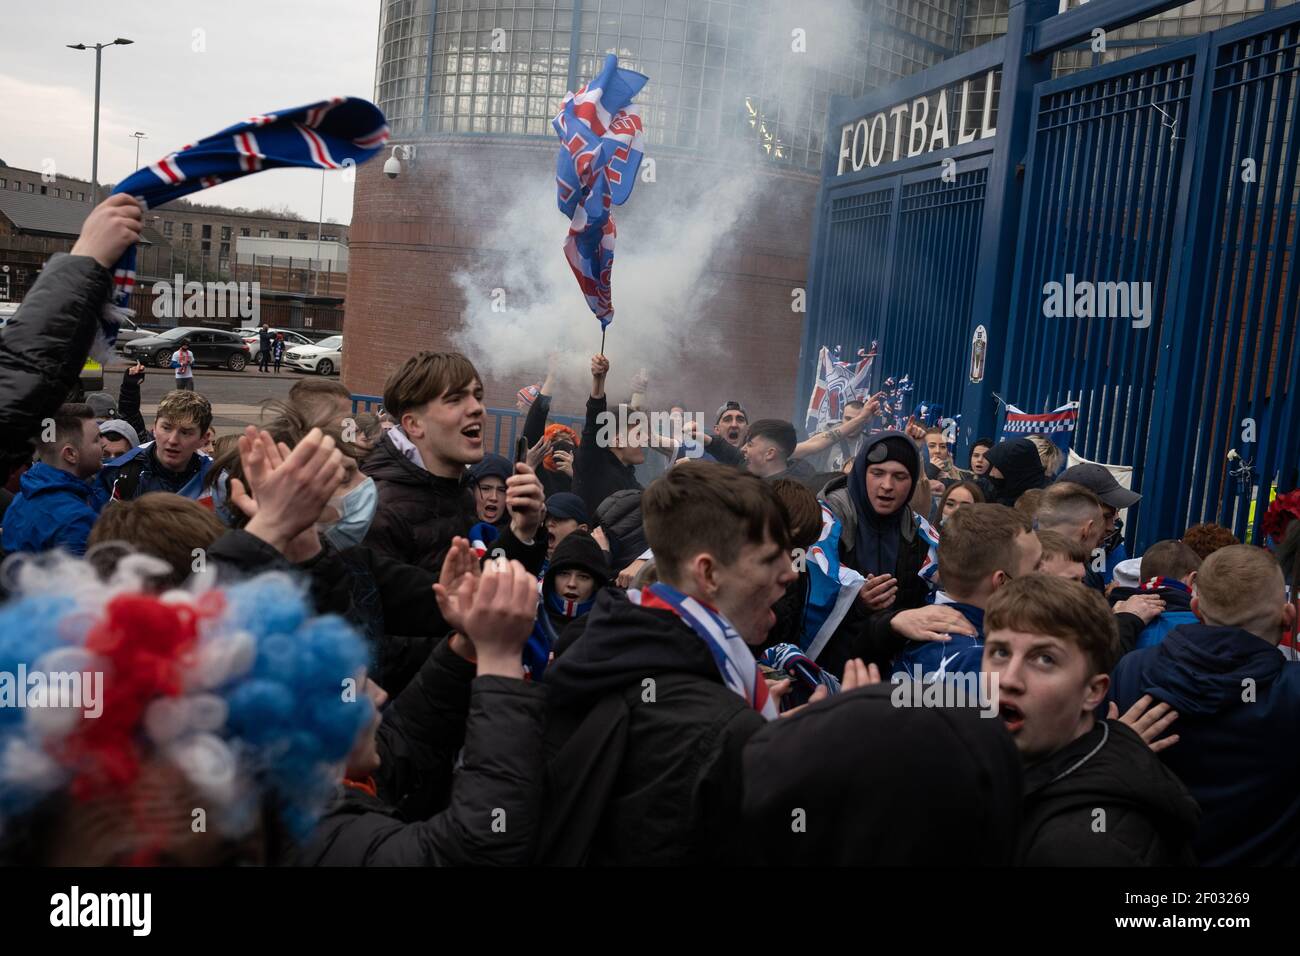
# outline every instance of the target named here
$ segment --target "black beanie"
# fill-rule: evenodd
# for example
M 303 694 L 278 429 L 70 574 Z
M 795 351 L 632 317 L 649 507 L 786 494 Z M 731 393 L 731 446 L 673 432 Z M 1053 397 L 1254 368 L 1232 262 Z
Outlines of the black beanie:
M 915 443 L 904 434 L 892 434 L 873 442 L 869 441 L 866 451 L 866 465 L 877 464 L 890 461 L 901 463 L 907 470 L 915 487 L 919 476 L 920 453 Z
M 614 576 L 604 552 L 592 536 L 586 531 L 576 530 L 563 538 L 556 546 L 545 576 L 544 589 L 553 592 L 555 575 L 562 571 L 576 569 L 586 571 L 594 576 L 598 588 L 608 585 Z

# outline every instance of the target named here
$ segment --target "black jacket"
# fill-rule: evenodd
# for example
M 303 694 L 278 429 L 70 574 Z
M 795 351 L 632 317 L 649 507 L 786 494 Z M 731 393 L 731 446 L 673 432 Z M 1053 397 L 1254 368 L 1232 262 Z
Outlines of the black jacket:
M 884 611 L 871 612 L 856 600 L 818 659 L 818 663 L 839 675 L 846 660 L 857 657 L 876 664 L 884 671 L 906 641 L 891 628 L 892 619 L 899 611 L 923 607 L 926 603 L 930 588 L 919 575 L 928 555 L 929 546 L 919 533 L 911 507 L 905 506 L 905 513 L 900 524 L 900 540 L 893 574 L 899 584 L 894 604 Z M 821 498 L 841 522 L 840 559 L 844 565 L 860 571 L 862 566 L 855 552 L 856 513 L 849 498 L 847 486 L 850 476 L 842 475 L 833 479 L 822 491 Z
M 375 447 L 361 465 L 362 472 L 375 479 L 379 500 L 374 518 L 363 544 L 401 562 L 439 572 L 443 555 L 455 535 L 465 536 L 478 519 L 467 477 L 457 479 L 438 477 L 407 460 L 386 436 Z M 546 536 L 540 528 L 532 545 L 524 545 L 506 528 L 494 547 L 501 547 L 508 558 L 520 560 L 531 573 L 538 574 L 545 559 Z
M 472 678 L 473 666 L 457 658 L 444 641 L 430 658 L 418 677 L 386 710 L 377 736 L 381 765 L 374 778 L 375 795 L 346 784 L 298 858 L 303 865 L 375 866 L 512 865 L 526 864 L 539 818 L 543 775 L 542 740 L 545 717 L 545 689 L 527 681 L 497 677 Z M 463 738 L 464 750 L 454 778 L 451 771 Z M 440 809 L 450 781 L 450 803 Z
M 649 546 L 644 531 L 640 490 L 625 490 L 616 492 L 604 500 L 599 510 L 594 513 L 598 526 L 604 530 L 609 546 L 610 559 L 616 574 L 641 556 Z
M 310 576 L 311 595 L 318 613 L 338 613 L 355 626 L 369 642 L 372 650 L 371 677 L 392 696 L 399 694 L 419 671 L 435 643 L 451 630 L 442 616 L 432 589 L 438 577 L 427 569 L 401 563 L 365 545 L 338 550 L 323 540 L 320 554 L 296 567 Z M 231 530 L 215 541 L 208 553 L 221 578 L 251 576 L 267 570 L 287 570 L 291 567 L 279 551 L 244 530 Z
M 751 737 L 744 751 L 744 800 L 745 844 L 758 863 L 782 865 L 936 865 L 954 866 L 1007 865 L 1012 861 L 1019 824 L 1022 781 L 1021 760 L 1001 721 L 982 718 L 978 707 L 896 707 L 894 685 L 880 684 L 831 698 L 764 727 Z
M 0 332 L 0 485 L 6 482 L 13 468 L 31 459 L 42 421 L 53 414 L 77 387 L 111 288 L 111 273 L 89 256 L 59 254 L 49 259 L 15 315 Z
M 583 499 L 589 515 L 595 515 L 600 504 L 614 492 L 627 489 L 640 490 L 641 486 L 636 478 L 634 466 L 622 464 L 609 448 L 601 447 L 597 440 L 600 430 L 600 418 L 607 410 L 606 398 L 588 397 L 586 417 L 580 443 L 574 454 L 574 478 L 572 490 Z
M 141 387 L 145 377 L 144 371 L 133 376 L 128 369 L 124 371 L 119 389 L 118 404 L 118 416 L 134 428 L 141 444 L 145 443 L 153 439 L 152 433 L 146 429 L 141 410 Z
M 548 774 L 547 823 L 538 861 L 616 865 L 670 865 L 739 860 L 740 761 L 743 744 L 766 721 L 744 699 L 724 685 L 709 650 L 692 629 L 671 612 L 640 608 L 615 589 L 604 589 L 586 619 L 585 633 L 548 667 L 544 681 L 550 692 L 551 720 L 547 732 Z M 574 836 L 575 832 L 590 833 L 590 841 Z
M 1026 768 L 1024 816 L 1019 844 L 1019 863 L 1031 866 L 1178 866 L 1195 864 L 1190 845 L 1201 812 L 1186 788 L 1136 734 L 1118 721 L 1098 720 L 1093 729 L 1059 751 Z

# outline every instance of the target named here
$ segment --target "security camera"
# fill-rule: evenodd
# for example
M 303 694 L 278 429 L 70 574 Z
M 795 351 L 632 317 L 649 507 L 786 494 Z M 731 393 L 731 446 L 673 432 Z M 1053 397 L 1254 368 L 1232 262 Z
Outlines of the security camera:
M 402 162 L 397 158 L 399 151 L 403 159 L 412 164 L 415 158 L 415 151 L 413 147 L 404 145 L 394 145 L 389 158 L 383 166 L 383 172 L 389 179 L 395 179 L 402 173 Z

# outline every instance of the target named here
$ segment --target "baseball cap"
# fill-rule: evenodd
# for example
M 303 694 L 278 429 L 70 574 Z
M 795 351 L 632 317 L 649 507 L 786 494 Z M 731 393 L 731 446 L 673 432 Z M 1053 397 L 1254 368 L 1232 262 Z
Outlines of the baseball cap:
M 84 402 L 91 407 L 97 419 L 115 418 L 117 414 L 116 403 L 111 395 L 106 392 L 100 391 L 87 394 Z
M 580 496 L 571 492 L 557 492 L 548 497 L 545 503 L 547 516 L 562 520 L 570 519 L 576 520 L 581 524 L 590 524 L 585 504 Z
M 489 452 L 477 463 L 470 468 L 468 473 L 470 481 L 476 484 L 488 477 L 498 477 L 505 481 L 514 473 L 513 463 L 503 456 Z
M 100 424 L 98 432 L 102 435 L 116 435 L 129 441 L 132 448 L 138 447 L 139 443 L 138 435 L 134 428 L 126 421 L 119 419 L 109 419 Z
M 1058 476 L 1057 482 L 1072 482 L 1088 488 L 1104 503 L 1118 510 L 1131 507 L 1141 500 L 1141 495 L 1119 485 L 1113 474 L 1104 465 L 1093 463 L 1081 463 L 1068 468 Z
M 715 425 L 726 412 L 734 410 L 739 411 L 748 420 L 749 416 L 743 405 L 737 401 L 726 401 L 719 407 L 715 416 Z

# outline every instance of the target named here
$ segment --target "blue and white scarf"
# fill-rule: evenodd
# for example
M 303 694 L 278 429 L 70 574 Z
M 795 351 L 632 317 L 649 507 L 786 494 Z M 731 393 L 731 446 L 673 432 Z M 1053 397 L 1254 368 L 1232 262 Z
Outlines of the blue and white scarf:
M 389 139 L 389 129 L 383 113 L 369 101 L 351 97 L 336 97 L 305 106 L 260 114 L 182 148 L 141 169 L 120 182 L 112 193 L 128 193 L 150 210 L 208 187 L 270 169 L 294 167 L 336 169 L 363 164 L 377 154 Z M 109 354 L 135 284 L 136 248 L 132 245 L 113 267 L 113 290 L 92 354 L 102 359 Z
M 779 716 L 775 704 L 769 697 L 765 680 L 749 647 L 728 620 L 716 610 L 664 583 L 658 581 L 644 589 L 628 591 L 627 596 L 632 603 L 646 608 L 668 610 L 678 615 L 706 643 L 725 685 L 743 698 L 769 721 Z

